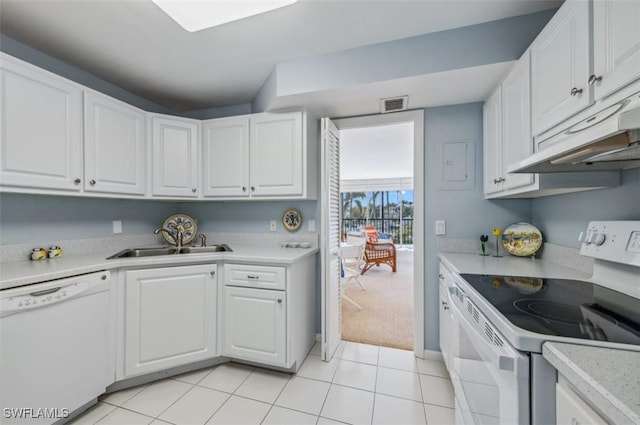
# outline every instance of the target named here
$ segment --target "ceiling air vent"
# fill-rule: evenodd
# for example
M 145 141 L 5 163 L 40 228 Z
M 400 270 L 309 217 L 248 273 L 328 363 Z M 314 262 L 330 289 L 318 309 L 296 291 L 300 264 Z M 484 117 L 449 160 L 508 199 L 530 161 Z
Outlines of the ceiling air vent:
M 381 113 L 386 113 L 399 111 L 406 110 L 408 106 L 408 96 L 401 96 L 399 97 L 380 99 Z

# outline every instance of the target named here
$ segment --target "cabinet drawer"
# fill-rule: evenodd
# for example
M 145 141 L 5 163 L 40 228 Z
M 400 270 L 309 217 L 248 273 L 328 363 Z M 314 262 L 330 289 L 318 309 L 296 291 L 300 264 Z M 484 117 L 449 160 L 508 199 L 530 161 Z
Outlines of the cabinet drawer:
M 267 289 L 276 289 L 285 290 L 286 286 L 285 267 L 226 264 L 224 265 L 225 277 L 225 285 L 248 287 Z

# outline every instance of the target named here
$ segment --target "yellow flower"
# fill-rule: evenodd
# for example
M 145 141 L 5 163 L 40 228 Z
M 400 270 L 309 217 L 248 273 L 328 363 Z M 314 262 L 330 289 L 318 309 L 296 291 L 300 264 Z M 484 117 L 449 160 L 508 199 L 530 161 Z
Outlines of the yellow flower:
M 503 230 L 499 228 L 495 228 L 492 230 L 492 234 L 497 237 L 498 236 L 502 235 Z

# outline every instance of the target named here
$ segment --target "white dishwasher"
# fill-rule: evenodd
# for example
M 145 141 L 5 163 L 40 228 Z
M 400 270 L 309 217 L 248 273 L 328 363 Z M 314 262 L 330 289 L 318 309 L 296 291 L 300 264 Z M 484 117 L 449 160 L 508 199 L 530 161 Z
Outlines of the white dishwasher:
M 107 382 L 107 349 L 109 330 L 109 289 L 110 273 L 106 271 L 93 273 L 0 291 L 0 402 L 1 411 L 0 424 L 49 424 L 66 418 L 70 413 L 88 403 L 104 392 Z

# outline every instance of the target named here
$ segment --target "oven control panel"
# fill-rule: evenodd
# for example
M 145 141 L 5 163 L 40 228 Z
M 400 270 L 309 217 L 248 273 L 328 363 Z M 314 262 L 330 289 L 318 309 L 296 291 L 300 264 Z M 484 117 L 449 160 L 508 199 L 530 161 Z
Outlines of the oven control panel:
M 582 244 L 580 254 L 591 257 L 640 267 L 640 221 L 636 220 L 630 220 L 626 221 L 594 221 L 590 222 L 587 229 L 580 233 L 579 240 Z

